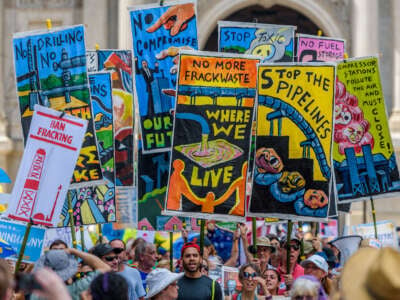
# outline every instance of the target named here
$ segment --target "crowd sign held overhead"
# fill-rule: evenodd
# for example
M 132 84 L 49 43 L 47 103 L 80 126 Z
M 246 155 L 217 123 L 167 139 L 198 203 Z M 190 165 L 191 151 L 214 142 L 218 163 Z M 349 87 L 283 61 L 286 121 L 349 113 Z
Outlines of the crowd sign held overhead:
M 255 57 L 250 57 L 228 54 L 205 52 L 183 51 L 180 56 L 180 65 L 175 118 L 175 126 L 170 174 L 166 205 L 168 214 L 205 217 L 210 218 L 220 217 L 224 218 L 243 217 L 251 131 L 256 87 L 256 64 L 260 61 Z
M 333 126 L 333 115 L 335 72 L 335 65 L 323 64 L 304 64 L 292 65 L 278 64 L 276 65 L 259 65 L 258 72 L 258 88 L 257 129 L 255 163 L 253 174 L 253 187 L 249 210 L 249 215 L 258 216 L 268 216 L 295 219 L 310 219 L 327 218 L 329 201 L 331 189 L 331 165 Z
M 327 37 L 316 36 L 300 34 L 297 34 L 297 60 L 300 62 L 309 62 L 336 61 L 344 59 L 345 47 L 345 40 Z
M 24 153 L 13 189 L 8 211 L 8 217 L 15 220 L 28 222 L 32 219 L 33 223 L 51 227 L 55 226 L 58 222 L 71 177 L 78 157 L 87 126 L 87 121 L 67 115 L 60 118 L 61 113 L 36 104 Z
M 64 111 L 68 114 L 88 120 L 88 127 L 77 164 L 73 174 L 71 183 L 80 186 L 101 182 L 103 178 L 100 166 L 99 156 L 95 141 L 86 68 L 84 33 L 84 26 L 73 26 L 50 31 L 46 30 L 15 34 L 13 39 L 14 57 L 17 88 L 23 133 L 26 142 L 35 103 L 60 111 Z M 40 135 L 51 135 L 51 132 L 41 132 Z M 58 138 L 66 138 L 61 136 Z
M 335 101 L 335 127 L 333 156 L 339 203 L 367 200 L 372 196 L 376 199 L 396 196 L 400 190 L 400 183 L 398 167 L 388 125 L 384 99 L 380 79 L 378 59 L 373 57 L 355 58 L 338 64 Z
M 133 8 L 130 12 L 133 40 L 133 48 L 135 64 L 135 80 L 138 99 L 141 131 L 143 143 L 143 149 L 144 153 L 166 151 L 171 147 L 172 140 L 173 120 L 172 112 L 175 107 L 175 95 L 178 54 L 181 49 L 196 50 L 198 46 L 197 41 L 197 30 L 195 6 L 195 2 L 189 1 L 170 6 L 144 7 Z

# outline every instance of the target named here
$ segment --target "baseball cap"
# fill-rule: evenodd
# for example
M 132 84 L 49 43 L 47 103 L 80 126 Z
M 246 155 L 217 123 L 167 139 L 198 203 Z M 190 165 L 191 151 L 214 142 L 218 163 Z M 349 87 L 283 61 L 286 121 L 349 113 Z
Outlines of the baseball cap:
M 312 263 L 325 272 L 328 273 L 329 269 L 328 263 L 326 261 L 322 256 L 316 254 L 309 257 L 309 258 L 301 262 L 301 266 L 303 266 L 303 268 L 306 264 L 311 262 Z
M 114 248 L 109 244 L 99 244 L 95 246 L 92 252 L 92 254 L 98 257 L 101 257 L 108 254 L 112 252 L 114 252 Z

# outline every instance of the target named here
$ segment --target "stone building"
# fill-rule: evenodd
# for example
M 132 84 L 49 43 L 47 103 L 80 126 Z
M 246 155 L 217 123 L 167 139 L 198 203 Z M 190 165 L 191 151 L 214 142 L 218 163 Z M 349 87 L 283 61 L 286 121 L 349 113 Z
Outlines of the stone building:
M 379 54 L 380 58 L 380 65 L 387 112 L 390 117 L 390 123 L 394 145 L 399 151 L 400 145 L 400 36 L 398 29 L 400 25 L 400 1 L 394 0 L 198 0 L 197 8 L 199 49 L 217 50 L 217 20 L 227 20 L 296 25 L 299 33 L 316 34 L 319 29 L 327 36 L 345 38 L 349 57 Z M 0 7 L 0 103 L 0 167 L 6 170 L 14 181 L 23 149 L 22 131 L 16 94 L 12 47 L 12 33 L 47 27 L 45 19 L 51 18 L 54 27 L 85 23 L 87 49 L 93 49 L 96 43 L 102 48 L 131 48 L 130 27 L 127 7 L 156 2 L 152 0 L 0 0 Z M 400 222 L 400 198 L 376 201 L 378 220 L 391 219 Z M 352 204 L 351 223 L 362 222 L 362 203 Z M 5 186 L 6 190 L 11 190 L 11 186 Z M 371 220 L 369 212 L 367 221 Z

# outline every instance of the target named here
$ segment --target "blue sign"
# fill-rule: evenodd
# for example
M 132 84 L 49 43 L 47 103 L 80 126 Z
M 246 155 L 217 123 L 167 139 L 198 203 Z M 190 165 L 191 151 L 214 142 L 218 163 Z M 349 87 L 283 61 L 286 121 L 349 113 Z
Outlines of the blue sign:
M 23 238 L 26 230 L 26 226 L 18 223 L 0 220 L 0 238 L 4 240 L 19 253 L 20 249 L 22 245 Z M 38 227 L 32 226 L 29 235 L 28 239 L 24 253 L 23 260 L 27 262 L 34 262 L 38 260 L 42 252 L 45 231 L 46 230 Z M 17 254 L 15 257 L 9 257 L 17 259 Z

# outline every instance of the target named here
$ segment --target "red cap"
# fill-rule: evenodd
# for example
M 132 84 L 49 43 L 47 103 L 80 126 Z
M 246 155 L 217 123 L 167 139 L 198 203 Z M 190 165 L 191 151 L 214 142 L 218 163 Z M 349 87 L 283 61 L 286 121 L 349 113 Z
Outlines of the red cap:
M 181 250 L 181 257 L 182 257 L 185 250 L 185 249 L 193 247 L 194 248 L 196 248 L 200 255 L 200 249 L 199 245 L 193 242 L 188 242 L 184 244 Z

